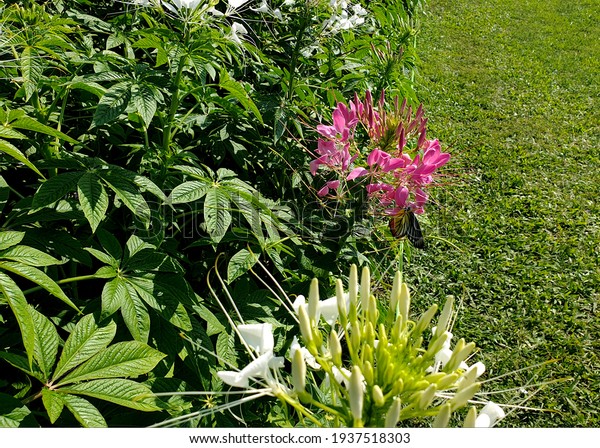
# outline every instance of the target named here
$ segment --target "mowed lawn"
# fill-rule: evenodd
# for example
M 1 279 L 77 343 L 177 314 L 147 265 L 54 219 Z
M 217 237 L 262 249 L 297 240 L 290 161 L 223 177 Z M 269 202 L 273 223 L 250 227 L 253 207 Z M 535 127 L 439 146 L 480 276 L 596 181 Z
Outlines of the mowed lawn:
M 406 270 L 406 280 L 416 287 L 415 304 L 439 301 L 447 294 L 454 294 L 463 303 L 454 333 L 477 343 L 481 351 L 473 358 L 484 361 L 488 369 L 484 391 L 508 390 L 503 394 L 488 396 L 499 402 L 539 409 L 513 409 L 501 427 L 600 427 L 600 140 L 600 9 L 597 0 L 489 0 L 483 1 L 429 0 L 418 38 L 419 94 L 429 116 L 428 137 L 438 137 L 454 156 L 434 197 L 440 207 L 431 207 L 423 226 L 430 245 L 426 251 L 414 254 Z

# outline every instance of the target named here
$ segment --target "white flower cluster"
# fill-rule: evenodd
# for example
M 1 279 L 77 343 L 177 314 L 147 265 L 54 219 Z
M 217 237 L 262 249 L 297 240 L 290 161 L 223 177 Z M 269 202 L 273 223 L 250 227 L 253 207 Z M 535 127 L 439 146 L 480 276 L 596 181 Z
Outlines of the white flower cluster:
M 348 30 L 364 24 L 367 11 L 359 4 L 350 4 L 345 0 L 330 0 L 330 6 L 334 12 L 333 13 L 330 18 L 323 23 L 323 30 L 328 32 L 334 34 L 342 30 Z

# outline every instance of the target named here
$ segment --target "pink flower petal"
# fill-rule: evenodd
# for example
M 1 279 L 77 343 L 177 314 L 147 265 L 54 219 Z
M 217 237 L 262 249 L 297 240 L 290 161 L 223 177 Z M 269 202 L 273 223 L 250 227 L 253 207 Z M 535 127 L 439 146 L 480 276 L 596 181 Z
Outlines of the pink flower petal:
M 364 168 L 360 167 L 352 170 L 348 176 L 347 175 L 347 180 L 353 180 L 359 177 L 361 177 L 368 174 L 370 172 Z

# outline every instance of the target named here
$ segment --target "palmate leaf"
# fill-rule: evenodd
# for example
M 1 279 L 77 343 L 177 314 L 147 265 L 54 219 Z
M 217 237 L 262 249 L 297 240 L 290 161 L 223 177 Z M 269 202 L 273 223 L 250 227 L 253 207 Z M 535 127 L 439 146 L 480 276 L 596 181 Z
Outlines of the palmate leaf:
M 0 428 L 34 427 L 39 427 L 29 408 L 19 400 L 8 394 L 0 393 Z
M 1 213 L 5 206 L 10 195 L 10 188 L 3 177 L 1 175 L 0 177 L 0 213 Z
M 212 336 L 219 333 L 224 332 L 225 328 L 218 318 L 207 308 L 200 303 L 193 307 L 194 309 L 202 319 L 206 321 L 207 325 L 206 332 L 208 336 Z
M 199 199 L 205 196 L 212 183 L 211 179 L 206 179 L 206 181 L 197 180 L 184 182 L 173 189 L 170 196 L 170 202 L 173 204 L 188 203 Z
M 116 333 L 117 328 L 116 324 L 112 321 L 102 327 L 97 325 L 94 315 L 88 314 L 80 319 L 66 341 L 59 360 L 53 375 L 52 380 L 54 382 L 71 370 L 82 363 L 86 361 L 101 350 L 107 347 L 114 337 Z
M 29 305 L 29 310 L 33 319 L 35 334 L 34 357 L 45 378 L 49 378 L 57 356 L 60 338 L 54 324 L 45 316 Z
M 16 245 L 0 251 L 0 259 L 10 260 L 22 263 L 31 266 L 49 266 L 63 263 L 62 262 L 48 254 L 37 249 L 23 245 Z
M 96 109 L 92 122 L 92 127 L 97 127 L 111 122 L 118 118 L 126 110 L 131 98 L 131 81 L 120 82 L 109 88 L 100 100 Z
M 57 283 L 42 271 L 32 266 L 17 262 L 5 261 L 0 262 L 0 269 L 14 273 L 35 283 L 43 288 L 50 293 L 64 302 L 75 310 L 79 312 L 79 308 L 69 299 Z
M 159 361 L 166 356 L 162 353 L 154 349 L 143 343 L 136 341 L 126 341 L 117 343 L 100 351 L 83 364 L 68 374 L 59 382 L 58 386 L 62 386 L 66 384 L 103 378 L 135 377 L 147 373 L 154 368 Z
M 228 96 L 234 98 L 248 111 L 252 112 L 262 125 L 264 122 L 262 116 L 256 105 L 252 100 L 250 96 L 246 91 L 241 83 L 229 77 L 229 75 L 225 72 L 221 72 L 219 86 L 229 92 Z
M 206 228 L 213 242 L 218 243 L 226 233 L 232 221 L 232 217 L 229 210 L 230 206 L 229 198 L 226 192 L 217 185 L 212 187 L 207 191 L 204 203 L 204 216 L 206 223 Z
M 92 172 L 87 172 L 82 175 L 77 184 L 77 188 L 79 197 L 79 202 L 86 218 L 90 224 L 93 233 L 95 231 L 102 220 L 105 216 L 109 202 L 107 193 L 98 176 Z
M 128 179 L 120 175 L 118 171 L 104 170 L 98 173 L 107 184 L 128 209 L 132 211 L 146 226 L 149 225 L 151 215 L 149 206 L 134 184 Z
M 60 398 L 64 404 L 74 416 L 81 425 L 85 427 L 100 427 L 102 428 L 107 427 L 106 421 L 98 409 L 87 400 L 83 398 L 73 395 L 60 393 Z M 58 395 L 60 392 L 54 392 Z
M 45 408 L 48 414 L 51 423 L 55 423 L 60 416 L 64 407 L 64 402 L 61 396 L 62 395 L 54 390 L 49 389 L 45 387 L 42 390 L 42 401 Z
M 63 133 L 49 126 L 43 124 L 32 118 L 28 116 L 23 116 L 18 118 L 10 123 L 11 127 L 45 134 L 51 136 L 55 137 L 68 142 L 72 144 L 77 144 L 78 141 Z
M 125 283 L 127 293 L 121 307 L 121 311 L 124 321 L 132 336 L 136 340 L 145 343 L 149 342 L 148 341 L 150 330 L 150 316 L 148 310 L 136 292 L 132 285 Z
M 256 254 L 252 253 L 246 249 L 242 249 L 235 254 L 230 260 L 227 269 L 227 279 L 228 283 L 230 283 L 237 278 L 245 273 L 254 266 L 258 260 L 258 256 Z
M 147 129 L 149 127 L 157 109 L 157 95 L 153 87 L 147 84 L 134 84 L 131 89 L 131 101 L 136 110 L 143 120 Z
M 159 313 L 163 318 L 179 328 L 188 331 L 192 329 L 191 321 L 183 303 L 188 303 L 195 300 L 189 286 L 183 277 L 179 275 L 171 273 L 153 273 L 151 278 L 145 277 L 129 277 L 125 280 L 132 285 L 142 300 Z
M 216 348 L 216 352 L 220 365 L 230 367 L 232 366 L 237 368 L 237 353 L 235 347 L 235 337 L 232 335 L 225 332 L 219 333 L 215 347 Z
M 19 58 L 24 90 L 25 90 L 25 101 L 29 101 L 31 97 L 37 90 L 37 85 L 43 73 L 44 65 L 44 61 L 34 48 L 27 46 L 23 50 Z
M 12 246 L 16 245 L 21 242 L 25 235 L 25 232 L 13 231 L 0 231 L 0 250 L 6 249 Z
M 41 208 L 52 204 L 59 200 L 64 198 L 66 194 L 70 193 L 75 189 L 78 182 L 84 173 L 82 172 L 67 172 L 50 178 L 41 184 L 34 196 L 32 203 L 32 208 L 35 209 Z
M 22 341 L 27 355 L 29 367 L 32 366 L 35 347 L 35 333 L 34 322 L 24 295 L 16 283 L 9 277 L 0 271 L 0 292 L 8 303 L 15 317 L 21 332 Z
M 110 316 L 120 309 L 123 304 L 130 299 L 128 290 L 124 279 L 120 277 L 117 277 L 104 285 L 101 295 L 102 309 L 101 318 L 103 319 Z
M 46 178 L 37 168 L 33 163 L 29 161 L 21 151 L 16 147 L 7 141 L 0 139 L 0 152 L 3 152 L 12 157 L 18 161 L 22 163 L 33 171 L 37 174 L 42 178 Z
M 153 393 L 149 387 L 143 384 L 130 380 L 118 378 L 112 379 L 100 379 L 81 383 L 61 388 L 58 390 L 71 394 L 83 395 L 111 402 L 119 405 L 146 412 L 158 411 L 166 407 Z
M 0 359 L 3 359 L 14 367 L 37 379 L 43 384 L 47 379 L 36 364 L 34 363 L 30 366 L 28 359 L 25 357 L 15 353 L 5 352 L 0 351 Z

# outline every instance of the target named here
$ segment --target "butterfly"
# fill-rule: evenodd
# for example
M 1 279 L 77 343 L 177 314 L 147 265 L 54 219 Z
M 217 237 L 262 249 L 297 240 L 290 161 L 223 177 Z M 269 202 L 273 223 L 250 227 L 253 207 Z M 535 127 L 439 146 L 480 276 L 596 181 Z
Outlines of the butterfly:
M 398 213 L 392 217 L 389 224 L 392 235 L 397 238 L 407 237 L 410 243 L 416 248 L 423 249 L 425 244 L 420 226 L 416 216 L 410 207 L 406 207 Z

